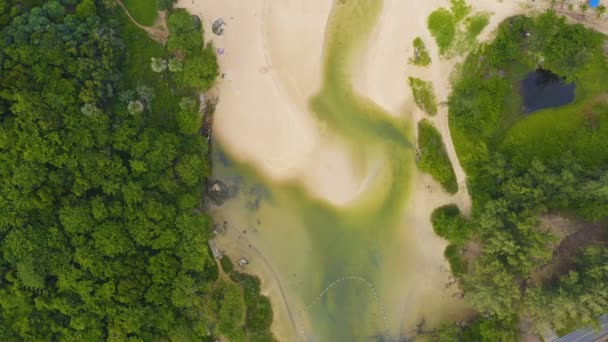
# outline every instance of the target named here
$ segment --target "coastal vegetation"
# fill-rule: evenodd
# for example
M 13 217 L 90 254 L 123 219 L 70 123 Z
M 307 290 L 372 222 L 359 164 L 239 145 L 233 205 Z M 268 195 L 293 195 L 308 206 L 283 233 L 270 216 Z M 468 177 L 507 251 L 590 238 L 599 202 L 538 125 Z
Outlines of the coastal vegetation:
M 437 103 L 432 83 L 429 81 L 425 81 L 419 78 L 409 77 L 408 82 L 412 91 L 413 98 L 417 106 L 427 114 L 432 116 L 437 114 Z
M 415 65 L 425 67 L 431 64 L 431 58 L 423 40 L 419 37 L 417 37 L 413 40 L 414 56 L 409 59 L 409 63 Z
M 269 298 L 260 294 L 260 280 L 255 276 L 240 272 L 236 270 L 233 263 L 229 257 L 224 255 L 220 260 L 220 264 L 224 273 L 228 275 L 229 279 L 239 287 L 243 294 L 245 309 L 245 316 L 243 328 L 249 341 L 276 341 L 270 330 L 273 319 L 273 313 L 271 304 Z M 235 326 L 241 326 L 239 320 Z
M 456 34 L 456 24 L 455 19 L 451 12 L 443 7 L 431 13 L 428 19 L 428 27 L 431 34 L 435 39 L 441 55 L 447 55 L 453 44 Z
M 71 340 L 75 341 L 214 340 L 221 335 L 234 341 L 244 338 L 248 297 L 258 296 L 259 286 L 239 286 L 241 282 L 220 280 L 218 268 L 206 246 L 211 234 L 211 218 L 201 212 L 201 199 L 209 173 L 208 140 L 200 134 L 199 92 L 209 89 L 217 75 L 217 63 L 211 48 L 204 47 L 200 25 L 181 9 L 171 14 L 170 49 L 155 41 L 130 21 L 121 7 L 108 2 L 79 1 L 9 2 L 10 12 L 3 8 L 0 26 L 0 176 L 3 182 L 0 191 L 0 316 L 2 341 L 34 341 Z M 191 74 L 151 69 L 151 59 L 168 60 L 178 57 Z M 263 305 L 263 324 L 272 319 L 269 303 L 257 298 Z
M 424 119 L 418 122 L 418 158 L 417 164 L 419 169 L 432 175 L 435 180 L 438 181 L 447 192 L 453 194 L 458 191 L 457 180 L 447 153 L 445 145 L 440 134 L 430 121 Z
M 440 8 L 432 12 L 427 19 L 427 25 L 431 34 L 435 39 L 441 56 L 447 57 L 451 57 L 465 53 L 475 42 L 477 37 L 488 24 L 490 15 L 489 13 L 479 12 L 473 12 L 472 7 L 463 0 L 450 0 L 451 5 L 450 9 Z
M 563 18 L 550 11 L 535 17 L 514 16 L 501 24 L 494 40 L 475 49 L 466 59 L 453 83 L 453 91 L 449 98 L 449 123 L 456 150 L 468 177 L 468 184 L 474 202 L 470 218 L 464 218 L 453 208 L 440 208 L 432 215 L 436 232 L 450 241 L 450 261 L 468 302 L 482 314 L 465 328 L 446 326 L 436 334 L 437 339 L 473 341 L 518 340 L 518 321 L 524 316 L 532 318 L 538 330 L 545 323 L 562 334 L 583 325 L 593 324 L 598 317 L 608 311 L 608 294 L 603 286 L 608 282 L 606 219 L 608 215 L 608 129 L 608 105 L 606 101 L 608 66 L 603 46 L 606 37 L 580 25 L 567 24 Z M 573 102 L 558 108 L 546 108 L 530 114 L 523 112 L 519 84 L 527 72 L 539 68 L 549 71 L 576 85 L 576 96 Z M 570 222 L 583 221 L 582 228 L 566 227 L 575 232 L 585 227 L 599 225 L 601 233 L 574 243 L 558 234 L 552 226 L 541 228 L 540 223 L 547 214 L 564 215 Z M 549 273 L 539 280 L 537 274 L 547 268 Z M 558 262 L 562 267 L 550 268 Z

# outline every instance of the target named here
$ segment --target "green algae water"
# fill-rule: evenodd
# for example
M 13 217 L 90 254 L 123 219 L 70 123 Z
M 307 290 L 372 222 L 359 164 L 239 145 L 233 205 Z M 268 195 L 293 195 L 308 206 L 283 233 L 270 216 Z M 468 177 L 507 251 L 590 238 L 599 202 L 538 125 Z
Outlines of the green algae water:
M 362 52 L 382 8 L 381 0 L 348 0 L 336 2 L 328 21 L 324 51 L 323 81 L 320 91 L 310 99 L 310 111 L 320 123 L 341 138 L 369 164 L 371 160 L 382 160 L 382 165 L 364 191 L 349 205 L 336 207 L 313 196 L 298 182 L 277 183 L 265 177 L 253 167 L 231 159 L 229 153 L 215 147 L 213 177 L 222 180 L 236 192 L 236 196 L 211 212 L 219 222 L 226 221 L 234 239 L 246 246 L 239 254 L 249 253 L 247 248 L 257 251 L 251 257 L 255 263 L 262 256 L 273 272 L 290 309 L 290 316 L 297 340 L 320 341 L 351 341 L 384 340 L 401 334 L 403 317 L 396 317 L 395 313 L 401 310 L 392 296 L 408 278 L 404 253 L 412 247 L 410 241 L 402 238 L 403 216 L 414 170 L 414 153 L 411 141 L 411 124 L 403 120 L 397 120 L 364 96 L 354 91 L 351 82 L 351 70 L 358 54 Z

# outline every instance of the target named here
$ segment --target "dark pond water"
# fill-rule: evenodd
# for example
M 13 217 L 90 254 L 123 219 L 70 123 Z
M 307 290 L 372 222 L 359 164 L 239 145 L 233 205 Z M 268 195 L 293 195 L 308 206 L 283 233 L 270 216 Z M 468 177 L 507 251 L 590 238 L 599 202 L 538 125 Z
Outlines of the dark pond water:
M 538 69 L 527 74 L 525 78 L 522 82 L 522 89 L 524 109 L 524 113 L 528 114 L 546 108 L 563 106 L 573 101 L 575 96 L 575 83 L 566 83 L 563 78 L 549 71 L 541 69 Z

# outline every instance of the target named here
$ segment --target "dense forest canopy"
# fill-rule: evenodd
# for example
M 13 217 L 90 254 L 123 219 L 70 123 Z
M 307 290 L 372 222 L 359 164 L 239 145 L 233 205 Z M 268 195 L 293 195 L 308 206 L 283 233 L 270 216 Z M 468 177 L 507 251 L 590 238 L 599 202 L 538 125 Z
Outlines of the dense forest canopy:
M 219 72 L 212 48 L 204 44 L 200 25 L 184 10 L 172 11 L 169 17 L 169 51 L 129 22 L 122 9 L 111 1 L 73 0 L 27 2 L 0 0 L 0 325 L 0 341 L 96 341 L 205 340 L 220 335 L 243 338 L 247 332 L 243 328 L 245 312 L 242 288 L 235 282 L 218 280 L 218 268 L 208 253 L 207 240 L 210 236 L 210 218 L 200 212 L 200 201 L 208 173 L 208 142 L 199 132 L 201 122 L 197 92 L 209 89 Z M 161 65 L 169 61 L 170 70 L 155 69 L 150 57 L 157 58 Z M 268 330 L 271 318 L 260 327 L 266 340 L 273 340 Z
M 459 278 L 466 299 L 481 314 L 466 329 L 447 325 L 434 336 L 440 341 L 512 341 L 520 339 L 519 321 L 525 319 L 533 322 L 537 333 L 548 327 L 564 334 L 584 325 L 596 323 L 599 316 L 608 312 L 608 235 L 606 223 L 608 212 L 608 104 L 605 97 L 608 90 L 608 63 L 603 47 L 606 37 L 580 25 L 571 25 L 551 11 L 535 17 L 516 16 L 508 19 L 500 25 L 495 39 L 472 52 L 457 72 L 449 102 L 449 120 L 451 132 L 459 158 L 467 174 L 473 201 L 473 214 L 466 220 L 454 206 L 440 208 L 432 215 L 436 232 L 452 242 L 445 252 L 454 273 Z M 558 108 L 545 109 L 526 116 L 522 111 L 520 85 L 525 74 L 538 68 L 548 70 L 576 84 L 576 97 L 574 103 Z M 581 222 L 580 227 L 600 227 L 599 235 L 580 230 L 580 242 L 555 233 L 556 228 L 540 222 L 549 213 L 565 217 L 571 222 Z

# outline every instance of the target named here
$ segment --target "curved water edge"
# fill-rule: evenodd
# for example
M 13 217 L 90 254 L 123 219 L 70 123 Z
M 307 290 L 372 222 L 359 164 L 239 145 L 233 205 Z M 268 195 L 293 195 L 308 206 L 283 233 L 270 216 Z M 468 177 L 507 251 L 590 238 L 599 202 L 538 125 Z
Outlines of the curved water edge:
M 360 166 L 367 172 L 374 168 L 374 173 L 356 199 L 347 205 L 338 207 L 315 195 L 298 180 L 276 182 L 251 165 L 223 155 L 219 148 L 214 149 L 214 176 L 237 188 L 239 194 L 212 212 L 218 221 L 227 220 L 233 235 L 220 244 L 228 249 L 240 239 L 242 247 L 235 256 L 254 255 L 248 249 L 259 251 L 268 261 L 287 300 L 287 306 L 303 334 L 297 333 L 306 340 L 325 340 L 340 341 L 363 340 L 373 337 L 399 336 L 403 331 L 408 331 L 430 310 L 425 307 L 424 295 L 434 303 L 449 302 L 452 294 L 440 292 L 439 296 L 427 288 L 424 268 L 431 266 L 439 268 L 443 265 L 442 250 L 432 250 L 432 258 L 414 235 L 417 223 L 408 199 L 415 170 L 411 138 L 413 125 L 405 120 L 397 120 L 369 99 L 354 92 L 351 82 L 351 72 L 354 61 L 363 48 L 382 8 L 382 2 L 377 0 L 348 0 L 334 4 L 326 30 L 322 84 L 319 92 L 310 101 L 310 111 L 320 126 L 341 139 L 363 161 Z M 339 292 L 333 285 L 340 279 L 351 279 L 355 275 L 366 282 L 340 282 Z M 441 320 L 442 314 L 438 313 L 426 319 L 431 323 Z M 376 166 L 378 160 L 382 161 L 382 167 Z
M 561 107 L 570 103 L 575 100 L 575 93 L 576 85 L 573 83 L 567 83 L 565 79 L 547 70 L 539 68 L 533 71 L 529 72 L 521 82 L 521 90 L 523 98 L 524 114 L 529 114 L 547 108 Z

